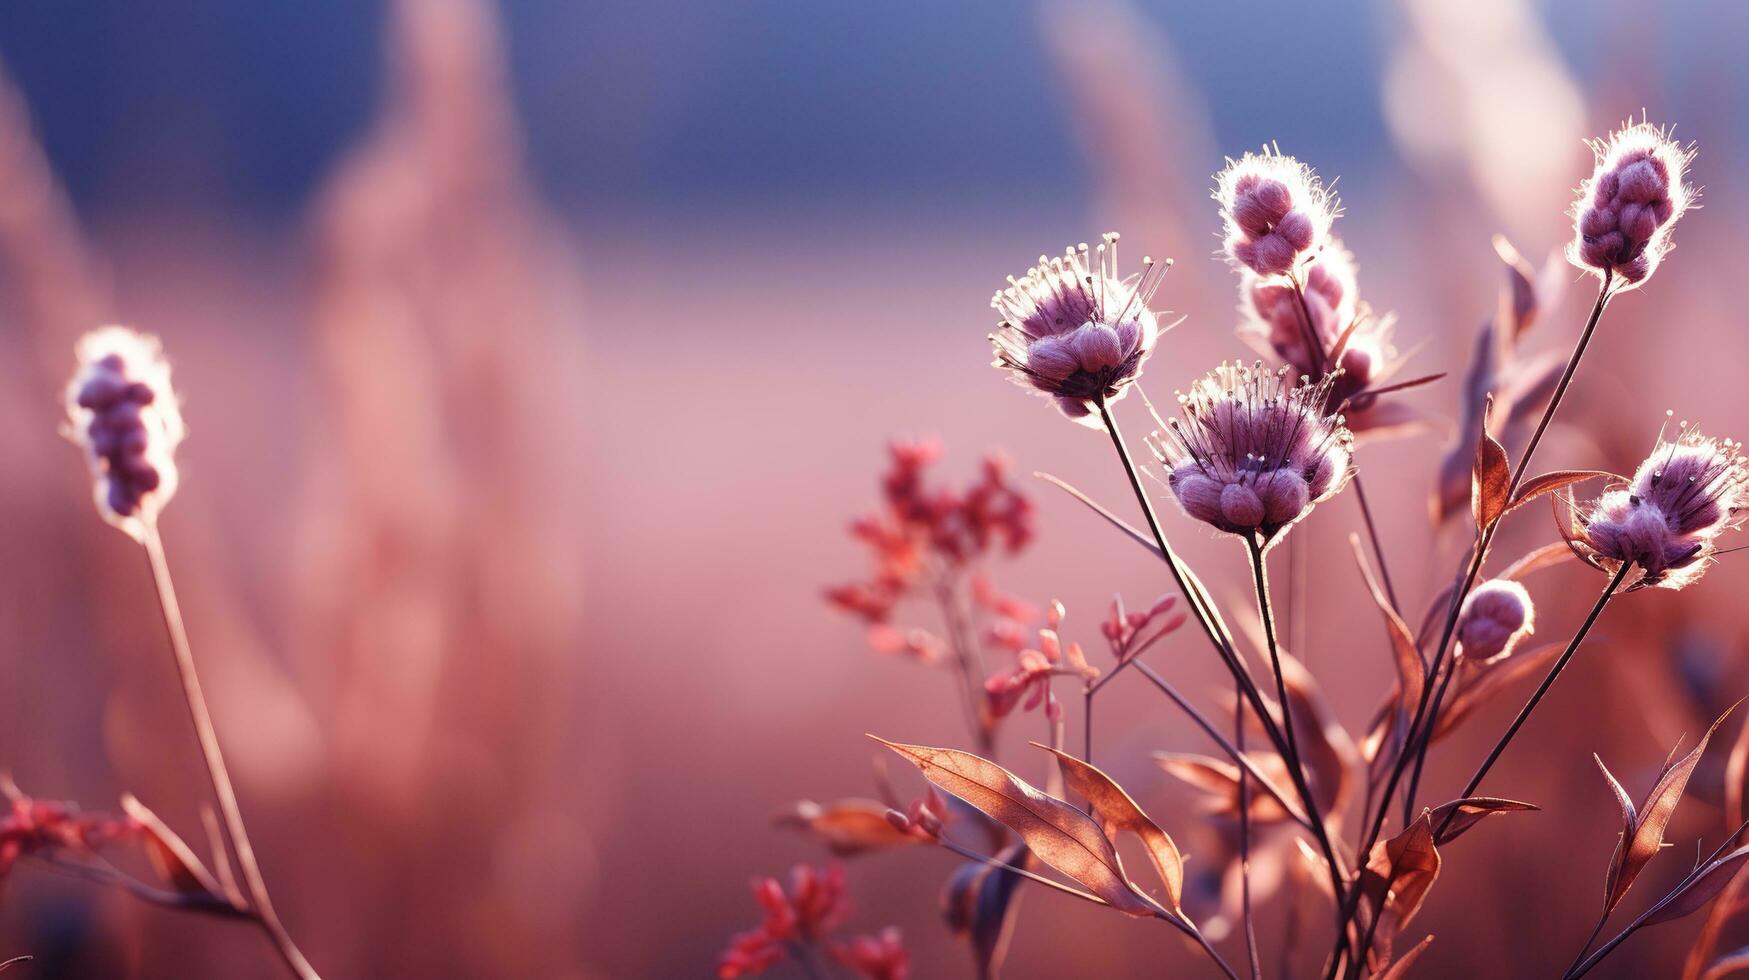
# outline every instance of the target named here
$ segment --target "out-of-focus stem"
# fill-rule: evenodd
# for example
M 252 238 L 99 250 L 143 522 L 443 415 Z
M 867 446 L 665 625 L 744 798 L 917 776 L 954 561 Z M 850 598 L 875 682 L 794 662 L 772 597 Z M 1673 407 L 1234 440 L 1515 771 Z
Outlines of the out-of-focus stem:
M 252 916 L 269 936 L 284 963 L 301 980 L 321 980 L 292 939 L 275 912 L 247 832 L 201 686 L 161 540 L 155 522 L 147 520 L 142 537 L 190 717 L 215 797 L 250 896 Z
M 983 669 L 972 633 L 965 622 L 956 592 L 951 584 L 944 582 L 936 587 L 937 599 L 950 634 L 968 726 L 978 746 L 980 755 L 993 760 L 995 750 L 994 733 L 987 722 L 982 700 L 983 686 Z
M 1246 950 L 1248 969 L 1253 980 L 1260 980 L 1259 956 L 1252 912 L 1250 880 L 1250 800 L 1249 778 L 1245 770 L 1240 768 L 1237 780 L 1239 795 L 1238 808 L 1241 886 L 1241 910 L 1242 934 Z M 1242 690 L 1235 683 L 1234 724 L 1234 743 L 1241 757 L 1244 751 L 1245 702 Z

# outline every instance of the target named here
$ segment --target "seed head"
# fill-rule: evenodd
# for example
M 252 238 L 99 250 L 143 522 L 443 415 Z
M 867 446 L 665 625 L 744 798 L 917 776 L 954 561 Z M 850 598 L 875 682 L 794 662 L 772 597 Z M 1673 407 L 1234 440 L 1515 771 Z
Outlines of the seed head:
M 1015 382 L 1051 397 L 1066 416 L 1092 424 L 1097 400 L 1114 401 L 1136 380 L 1161 331 L 1149 304 L 1171 263 L 1144 258 L 1141 272 L 1119 280 L 1117 273 L 1117 233 L 1107 233 L 1093 253 L 1085 243 L 1069 248 L 1058 259 L 1041 256 L 1037 265 L 996 293 L 991 303 L 1003 319 L 990 337 L 995 351 L 994 366 L 1006 370 Z
M 1643 122 L 1626 124 L 1606 139 L 1590 143 L 1597 160 L 1593 174 L 1580 185 L 1574 207 L 1575 235 L 1567 250 L 1569 260 L 1582 269 L 1615 276 L 1617 290 L 1633 288 L 1648 279 L 1671 246 L 1671 230 L 1697 194 L 1685 181 L 1686 170 L 1694 155 L 1694 146 L 1683 147 L 1670 138 L 1666 130 Z
M 93 475 L 96 505 L 103 518 L 137 538 L 174 495 L 179 478 L 173 454 L 186 433 L 158 339 L 120 326 L 108 326 L 86 334 L 75 347 L 80 366 L 66 389 L 67 435 L 84 449 Z
M 1712 559 L 1720 533 L 1738 524 L 1737 512 L 1743 503 L 1746 472 L 1739 443 L 1702 436 L 1684 422 L 1675 441 L 1660 436 L 1654 452 L 1640 465 L 1628 486 L 1607 490 L 1581 519 L 1579 534 L 1568 542 L 1583 559 L 1613 573 L 1626 561 L 1638 565 L 1644 574 L 1632 587 L 1657 586 L 1678 590 L 1698 579 Z
M 1313 505 L 1334 495 L 1346 484 L 1352 473 L 1352 437 L 1340 415 L 1324 414 L 1337 371 L 1314 383 L 1304 376 L 1296 386 L 1288 383 L 1288 367 L 1271 372 L 1258 363 L 1249 367 L 1225 363 L 1196 383 L 1189 394 L 1178 395 L 1183 417 L 1162 422 L 1164 433 L 1156 432 L 1151 442 L 1157 458 L 1167 470 L 1167 484 L 1187 515 L 1231 533 L 1272 539 L 1308 513 Z
M 1267 278 L 1293 274 L 1306 257 L 1317 254 L 1325 246 L 1338 206 L 1309 167 L 1266 146 L 1261 153 L 1247 153 L 1237 160 L 1229 158 L 1228 165 L 1216 178 L 1215 196 L 1226 226 L 1224 248 L 1231 261 Z
M 1534 632 L 1534 608 L 1527 590 L 1518 582 L 1505 579 L 1493 579 L 1475 588 L 1464 602 L 1457 628 L 1457 638 L 1467 659 L 1480 662 L 1509 652 L 1522 637 Z

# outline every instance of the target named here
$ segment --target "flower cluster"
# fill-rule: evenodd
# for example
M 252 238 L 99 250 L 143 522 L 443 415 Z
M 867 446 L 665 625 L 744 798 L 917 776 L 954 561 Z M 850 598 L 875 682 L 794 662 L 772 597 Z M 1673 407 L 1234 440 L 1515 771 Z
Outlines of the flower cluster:
M 827 602 L 871 625 L 870 642 L 881 652 L 902 652 L 928 663 L 941 658 L 945 644 L 926 630 L 895 628 L 890 621 L 897 605 L 903 600 L 952 584 L 977 561 L 995 552 L 1013 555 L 1028 546 L 1034 534 L 1033 502 L 1011 484 L 1007 459 L 995 453 L 985 459 L 977 479 L 962 492 L 931 485 L 926 471 L 940 458 L 940 446 L 932 441 L 894 443 L 890 448 L 891 463 L 882 480 L 883 509 L 853 522 L 850 533 L 868 547 L 875 566 L 869 578 L 828 588 Z M 997 594 L 984 576 L 974 576 L 974 598 L 993 609 L 1018 612 L 1019 606 Z
M 80 367 L 67 388 L 68 435 L 85 450 L 93 476 L 97 508 L 107 521 L 139 537 L 143 522 L 152 520 L 175 493 L 178 476 L 173 454 L 186 433 L 159 343 L 155 338 L 114 325 L 88 333 L 76 346 Z
M 1527 590 L 1515 580 L 1494 579 L 1477 586 L 1464 601 L 1457 624 L 1456 635 L 1464 656 L 1472 660 L 1482 660 L 1509 655 L 1514 646 L 1525 636 L 1534 632 L 1534 607 Z
M 1217 176 L 1216 197 L 1226 229 L 1224 248 L 1230 260 L 1262 277 L 1293 276 L 1307 257 L 1319 254 L 1325 246 L 1339 206 L 1309 167 L 1268 147 L 1260 153 L 1247 153 L 1237 160 L 1229 159 L 1227 167 Z
M 1597 159 L 1594 173 L 1580 186 L 1574 210 L 1575 236 L 1568 250 L 1569 260 L 1581 268 L 1621 279 L 1618 289 L 1633 288 L 1649 277 L 1671 246 L 1671 230 L 1692 202 L 1696 192 L 1684 180 L 1694 151 L 1671 140 L 1666 131 L 1644 122 L 1628 125 L 1591 146 Z
M 1582 518 L 1580 532 L 1568 542 L 1585 561 L 1614 573 L 1626 562 L 1639 566 L 1643 575 L 1632 587 L 1659 586 L 1676 590 L 1698 579 L 1715 552 L 1717 535 L 1738 523 L 1737 512 L 1743 506 L 1745 481 L 1748 477 L 1739 443 L 1705 437 L 1684 422 L 1675 441 L 1660 436 L 1654 452 L 1642 463 L 1627 486 L 1606 491 Z
M 1028 646 L 1015 629 L 997 633 L 1016 657 L 1016 665 L 1011 671 L 988 678 L 985 687 L 988 708 L 992 716 L 999 718 L 1009 714 L 1024 701 L 1023 710 L 1031 710 L 1045 703 L 1047 717 L 1054 721 L 1060 717 L 1062 707 L 1050 690 L 1050 680 L 1058 675 L 1074 676 L 1086 681 L 1097 678 L 1100 672 L 1089 664 L 1079 643 L 1070 641 L 1065 647 L 1058 632 L 1065 612 L 1061 602 L 1053 602 L 1047 614 L 1046 626 L 1037 632 L 1037 646 Z
M 1195 384 L 1189 394 L 1178 395 L 1183 417 L 1164 421 L 1165 433 L 1156 432 L 1152 441 L 1158 460 L 1167 468 L 1167 484 L 1187 515 L 1227 532 L 1270 540 L 1305 516 L 1315 504 L 1335 494 L 1346 484 L 1352 473 L 1352 437 L 1340 415 L 1324 414 L 1331 388 L 1340 373 L 1327 375 L 1315 383 L 1303 377 L 1297 385 L 1287 383 L 1288 367 L 1269 372 L 1260 364 L 1248 366 L 1225 363 Z
M 807 956 L 822 948 L 869 980 L 905 980 L 909 974 L 908 958 L 896 929 L 887 929 L 873 936 L 861 936 L 834 943 L 829 935 L 843 923 L 849 912 L 843 868 L 834 865 L 821 869 L 799 864 L 790 873 L 788 890 L 776 878 L 756 878 L 752 883 L 752 894 L 766 916 L 757 928 L 735 935 L 718 960 L 717 976 L 724 980 L 760 974 L 790 955 Z
M 1003 318 L 990 337 L 995 352 L 994 366 L 1007 370 L 1015 382 L 1052 398 L 1065 416 L 1093 424 L 1099 405 L 1118 399 L 1140 374 L 1141 366 L 1158 339 L 1160 329 L 1150 303 L 1170 264 L 1144 258 L 1142 272 L 1119 279 L 1116 233 L 1107 233 L 1091 256 L 1086 243 L 1070 248 L 1059 258 L 1044 257 L 1020 279 L 1008 278 L 1009 286 L 995 293 L 991 305 Z
M 138 822 L 126 817 L 83 813 L 72 803 L 36 800 L 12 794 L 9 811 L 0 816 L 0 876 L 4 876 L 20 857 L 33 854 L 48 854 L 61 851 L 88 855 L 111 843 L 139 836 L 143 829 Z

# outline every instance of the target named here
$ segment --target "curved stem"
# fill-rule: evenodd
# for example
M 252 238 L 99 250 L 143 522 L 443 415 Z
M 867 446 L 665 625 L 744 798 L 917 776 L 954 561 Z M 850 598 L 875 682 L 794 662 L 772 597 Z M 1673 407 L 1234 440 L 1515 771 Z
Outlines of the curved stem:
M 1580 964 L 1584 960 L 1586 953 L 1602 931 L 1609 917 L 1609 910 L 1606 908 L 1598 920 L 1590 934 L 1564 972 L 1563 977 L 1569 976 Z
M 1288 751 L 1285 739 L 1265 708 L 1261 697 L 1228 638 L 1217 628 L 1211 600 L 1202 590 L 1187 582 L 1176 556 L 1171 549 L 1126 444 L 1104 399 L 1096 399 L 1095 404 L 1117 452 L 1161 554 L 1180 591 L 1189 601 L 1197 621 L 1236 681 L 1243 689 L 1272 743 L 1286 757 Z M 1290 775 L 1310 819 L 1311 829 L 1328 866 L 1333 892 L 1340 902 L 1347 893 L 1346 880 L 1309 787 L 1297 766 L 1289 766 Z
M 1250 872 L 1250 800 L 1249 779 L 1245 771 L 1241 768 L 1237 781 L 1239 796 L 1238 802 L 1239 846 L 1241 881 L 1241 913 L 1242 933 L 1247 956 L 1248 969 L 1253 980 L 1260 980 L 1259 956 L 1252 912 Z M 1235 683 L 1234 722 L 1234 742 L 1241 756 L 1244 751 L 1245 703 L 1241 689 Z
M 145 521 L 142 538 L 193 728 L 217 802 L 250 896 L 252 914 L 272 941 L 289 970 L 301 980 L 320 980 L 276 915 L 251 845 L 199 679 L 164 550 L 155 522 Z
M 1276 690 L 1289 752 L 1288 765 L 1303 774 L 1303 765 L 1298 745 L 1296 730 L 1281 663 L 1262 547 L 1256 537 L 1248 537 L 1246 541 L 1252 567 L 1260 617 L 1264 631 L 1276 686 Z M 1314 804 L 1311 808 L 1312 812 L 1319 812 Z
M 1623 563 L 1610 580 L 1579 629 L 1543 680 L 1457 798 L 1462 799 L 1472 796 L 1489 771 L 1565 668 L 1584 639 L 1632 567 L 1632 563 Z M 1458 811 L 1454 807 L 1433 834 L 1437 841 Z

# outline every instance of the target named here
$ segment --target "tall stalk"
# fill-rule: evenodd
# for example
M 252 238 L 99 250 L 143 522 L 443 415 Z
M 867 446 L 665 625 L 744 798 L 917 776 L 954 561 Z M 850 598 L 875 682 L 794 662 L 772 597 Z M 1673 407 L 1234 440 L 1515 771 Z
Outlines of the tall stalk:
M 301 980 L 320 980 L 277 916 L 253 850 L 202 689 L 162 542 L 154 521 L 147 520 L 142 537 L 185 700 L 206 769 L 230 842 L 250 895 L 250 916 L 265 930 L 288 969 Z

